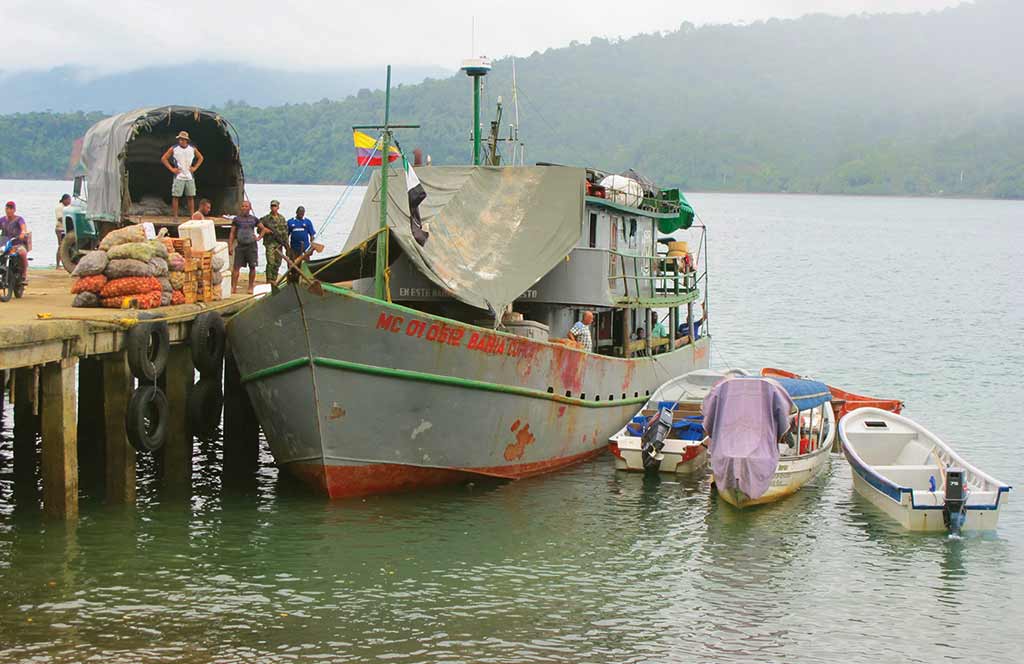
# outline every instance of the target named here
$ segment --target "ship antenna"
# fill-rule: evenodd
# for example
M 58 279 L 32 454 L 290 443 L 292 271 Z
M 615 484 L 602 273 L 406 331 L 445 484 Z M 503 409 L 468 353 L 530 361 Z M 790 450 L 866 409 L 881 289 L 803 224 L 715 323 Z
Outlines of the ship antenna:
M 387 282 L 389 241 L 387 205 L 388 207 L 388 182 L 390 178 L 389 160 L 394 129 L 419 129 L 419 124 L 390 124 L 391 65 L 387 65 L 384 119 L 384 125 L 354 125 L 353 130 L 372 129 L 381 130 L 380 149 L 381 160 L 380 223 L 376 239 L 375 294 L 377 299 L 390 301 L 390 294 Z
M 485 57 L 476 57 L 463 60 L 461 70 L 473 79 L 473 146 L 473 166 L 480 166 L 480 149 L 481 145 L 480 126 L 480 102 L 481 80 L 491 69 L 491 61 Z
M 514 111 L 513 140 L 513 164 L 514 166 L 518 153 L 519 163 L 520 166 L 524 165 L 524 158 L 525 148 L 519 141 L 519 125 L 520 127 L 518 96 L 515 59 L 513 55 L 512 60 L 512 95 Z

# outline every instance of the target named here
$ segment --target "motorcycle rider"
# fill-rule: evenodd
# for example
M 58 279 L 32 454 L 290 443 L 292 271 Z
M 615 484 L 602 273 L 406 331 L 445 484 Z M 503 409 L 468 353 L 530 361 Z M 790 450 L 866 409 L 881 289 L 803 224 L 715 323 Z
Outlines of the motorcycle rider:
M 8 201 L 5 206 L 5 216 L 0 217 L 0 236 L 5 245 L 8 240 L 12 240 L 12 248 L 20 255 L 22 266 L 22 281 L 27 285 L 28 264 L 27 241 L 26 237 L 27 227 L 24 219 L 16 214 L 16 205 L 14 201 Z

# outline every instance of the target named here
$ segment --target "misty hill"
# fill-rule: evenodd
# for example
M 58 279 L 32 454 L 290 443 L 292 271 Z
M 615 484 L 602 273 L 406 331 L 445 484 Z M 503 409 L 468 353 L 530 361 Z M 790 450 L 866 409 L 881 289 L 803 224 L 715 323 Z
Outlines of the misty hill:
M 739 26 L 681 26 L 674 31 L 612 42 L 600 39 L 517 59 L 521 124 L 528 160 L 591 164 L 616 170 L 631 166 L 659 181 L 693 190 L 781 191 L 969 195 L 1024 197 L 1024 71 L 1024 41 L 1018 39 L 1024 4 L 1004 0 L 982 0 L 978 3 L 927 14 L 832 17 L 818 15 Z M 347 180 L 353 171 L 350 125 L 381 120 L 384 93 L 364 90 L 341 101 L 261 108 L 235 102 L 220 108 L 239 130 L 247 175 L 257 181 L 334 182 Z M 421 130 L 400 133 L 404 148 L 422 146 L 437 163 L 466 163 L 470 154 L 471 86 L 464 75 L 399 87 L 393 93 L 392 119 L 422 124 Z M 0 176 L 50 176 L 64 171 L 68 146 L 57 144 L 58 127 L 86 128 L 86 115 L 0 116 L 0 131 L 9 149 L 0 152 Z M 511 111 L 511 60 L 496 61 L 485 90 L 485 121 L 498 94 L 505 99 L 506 123 Z M 43 159 L 50 144 L 52 160 Z
M 4 91 L 3 113 L 91 111 L 101 111 L 111 114 L 145 106 L 172 104 L 208 107 L 243 99 L 250 104 L 268 106 L 309 102 L 325 99 L 342 99 L 364 88 L 380 88 L 382 67 L 291 72 L 231 63 L 200 62 L 191 64 L 149 67 L 134 71 L 100 76 L 84 69 L 66 66 L 39 72 L 0 72 L 0 83 Z M 407 67 L 395 72 L 395 84 L 419 83 L 428 77 L 448 77 L 452 72 L 436 67 Z

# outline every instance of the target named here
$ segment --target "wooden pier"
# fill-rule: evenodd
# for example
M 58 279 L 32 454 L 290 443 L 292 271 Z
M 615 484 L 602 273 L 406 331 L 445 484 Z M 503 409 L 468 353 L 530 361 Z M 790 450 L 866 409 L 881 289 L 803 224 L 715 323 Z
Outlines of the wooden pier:
M 213 303 L 164 307 L 148 311 L 71 308 L 71 278 L 62 271 L 32 270 L 24 297 L 0 305 L 0 375 L 4 379 L 0 407 L 9 398 L 14 408 L 14 486 L 16 495 L 35 482 L 36 467 L 41 469 L 43 510 L 50 517 L 72 520 L 78 514 L 79 436 L 101 449 L 88 448 L 87 453 L 102 457 L 106 500 L 110 503 L 134 504 L 137 450 L 129 441 L 127 418 L 135 385 L 152 384 L 166 396 L 165 433 L 162 449 L 163 481 L 169 488 L 189 490 L 194 439 L 187 414 L 188 398 L 196 379 L 191 341 L 195 321 L 208 312 L 226 319 L 249 304 L 250 296 L 237 296 Z M 238 453 L 229 456 L 254 456 L 258 441 L 258 429 L 247 397 L 238 380 L 237 369 L 229 358 L 219 361 L 214 379 L 230 391 L 223 395 L 225 438 Z M 149 329 L 165 325 L 170 342 L 165 369 L 151 381 L 133 375 L 126 355 L 132 328 Z M 225 443 L 225 465 L 230 461 Z

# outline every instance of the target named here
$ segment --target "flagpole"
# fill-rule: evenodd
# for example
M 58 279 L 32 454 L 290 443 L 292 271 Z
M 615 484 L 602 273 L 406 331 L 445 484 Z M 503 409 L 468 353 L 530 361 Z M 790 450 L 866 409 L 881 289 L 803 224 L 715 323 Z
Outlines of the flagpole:
M 416 129 L 420 126 L 416 124 L 390 124 L 390 96 L 391 66 L 388 64 L 386 81 L 384 125 L 354 125 L 352 130 L 356 131 L 368 129 L 381 130 L 382 134 L 380 141 L 381 169 L 380 210 L 380 220 L 377 235 L 375 273 L 375 295 L 377 299 L 390 301 L 387 272 L 388 268 L 389 236 L 388 223 L 389 181 L 392 135 L 393 129 Z M 372 161 L 373 155 L 367 158 Z
M 390 95 L 391 65 L 387 65 L 384 123 L 382 140 L 381 163 L 381 187 L 380 220 L 376 249 L 375 290 L 376 299 L 383 300 L 389 298 L 385 274 L 388 266 L 389 234 L 387 223 L 388 189 L 391 133 L 389 124 L 390 116 Z

